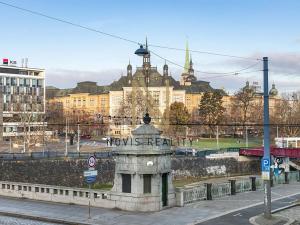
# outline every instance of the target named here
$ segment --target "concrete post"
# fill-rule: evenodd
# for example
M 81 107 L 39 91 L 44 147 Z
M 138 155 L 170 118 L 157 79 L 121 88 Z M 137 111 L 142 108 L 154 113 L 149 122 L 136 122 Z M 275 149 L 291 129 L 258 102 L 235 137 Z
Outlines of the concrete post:
M 256 191 L 256 177 L 250 177 L 251 183 L 251 191 Z
M 207 196 L 206 200 L 212 200 L 212 184 L 210 183 L 206 183 L 206 186 Z
M 285 183 L 284 181 L 285 184 L 289 184 L 289 181 L 288 176 L 289 172 L 284 172 Z
M 231 195 L 235 195 L 236 193 L 236 180 L 229 180 L 231 189 Z

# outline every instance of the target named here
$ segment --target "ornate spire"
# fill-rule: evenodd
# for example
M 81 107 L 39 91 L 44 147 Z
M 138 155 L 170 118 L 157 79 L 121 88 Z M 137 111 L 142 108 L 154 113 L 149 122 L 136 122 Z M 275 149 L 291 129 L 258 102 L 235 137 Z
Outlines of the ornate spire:
M 184 73 L 187 73 L 189 69 L 190 65 L 189 52 L 188 40 L 187 42 L 186 40 L 186 49 L 185 62 L 184 69 Z

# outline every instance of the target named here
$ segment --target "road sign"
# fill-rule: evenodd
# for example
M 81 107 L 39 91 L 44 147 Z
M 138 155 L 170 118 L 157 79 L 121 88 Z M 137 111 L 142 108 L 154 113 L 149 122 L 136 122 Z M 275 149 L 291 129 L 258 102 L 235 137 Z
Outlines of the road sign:
M 262 171 L 269 172 L 270 170 L 270 159 L 268 158 L 263 158 L 262 161 Z
M 270 180 L 270 158 L 263 158 L 261 163 L 262 177 L 263 180 Z
M 94 168 L 96 165 L 96 157 L 94 156 L 90 156 L 88 159 L 88 164 L 89 168 Z
M 84 177 L 98 176 L 96 175 L 98 175 L 98 171 L 96 170 L 86 170 L 88 171 L 84 171 Z
M 89 177 L 85 177 L 86 181 L 86 183 L 91 184 L 95 182 L 96 180 L 96 176 L 87 176 Z

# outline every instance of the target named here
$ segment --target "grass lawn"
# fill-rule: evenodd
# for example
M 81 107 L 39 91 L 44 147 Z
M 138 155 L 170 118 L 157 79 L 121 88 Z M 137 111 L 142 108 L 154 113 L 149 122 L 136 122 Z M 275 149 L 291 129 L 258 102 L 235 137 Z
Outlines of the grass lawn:
M 246 147 L 246 144 L 245 139 L 237 138 L 219 138 L 219 148 L 239 147 Z M 199 148 L 202 149 L 217 149 L 217 140 L 214 138 L 201 138 L 201 139 L 193 141 L 193 147 Z M 261 147 L 262 145 L 262 140 L 259 138 L 253 139 L 253 138 L 248 140 L 248 146 L 251 147 Z

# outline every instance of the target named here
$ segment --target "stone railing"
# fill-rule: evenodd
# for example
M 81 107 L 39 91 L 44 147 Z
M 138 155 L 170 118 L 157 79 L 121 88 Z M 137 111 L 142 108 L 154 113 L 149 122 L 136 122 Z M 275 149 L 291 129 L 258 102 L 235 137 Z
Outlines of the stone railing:
M 54 186 L 39 184 L 34 184 L 4 181 L 0 181 L 0 195 L 4 196 L 21 198 L 25 198 L 35 200 L 55 202 L 71 204 L 88 205 L 90 200 L 91 207 L 92 206 L 108 208 L 115 208 L 115 201 L 110 200 L 110 196 L 107 192 L 103 191 L 99 191 L 93 190 L 89 191 L 89 189 L 58 186 Z
M 176 189 L 176 200 L 178 206 L 183 206 L 190 203 L 203 200 L 211 200 L 239 193 L 250 191 L 263 190 L 263 181 L 260 176 L 254 176 L 252 177 L 239 179 L 229 180 L 228 182 L 218 183 L 207 183 L 203 184 L 188 185 L 184 187 Z M 290 182 L 300 182 L 300 171 L 294 171 L 288 173 L 282 174 L 279 176 L 273 178 L 273 182 L 272 180 L 270 185 L 287 184 Z

